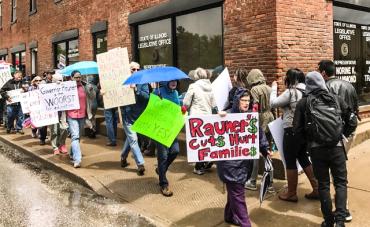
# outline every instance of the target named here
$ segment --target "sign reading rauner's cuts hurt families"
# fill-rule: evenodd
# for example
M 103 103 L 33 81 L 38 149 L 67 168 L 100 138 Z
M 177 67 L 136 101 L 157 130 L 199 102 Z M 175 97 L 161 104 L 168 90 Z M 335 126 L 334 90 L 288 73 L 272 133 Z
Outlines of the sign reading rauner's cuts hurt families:
M 237 114 L 228 114 L 224 117 L 220 117 L 219 115 L 210 115 L 188 116 L 186 122 L 186 137 L 188 162 L 220 161 L 225 160 L 259 159 L 259 138 L 258 117 L 258 113 L 239 113 Z
M 58 111 L 71 110 L 75 110 L 80 108 L 78 95 L 77 90 L 77 85 L 75 81 L 68 81 L 57 84 L 58 83 L 40 84 L 39 86 L 39 90 L 41 94 L 44 103 L 43 108 L 45 108 L 45 111 Z

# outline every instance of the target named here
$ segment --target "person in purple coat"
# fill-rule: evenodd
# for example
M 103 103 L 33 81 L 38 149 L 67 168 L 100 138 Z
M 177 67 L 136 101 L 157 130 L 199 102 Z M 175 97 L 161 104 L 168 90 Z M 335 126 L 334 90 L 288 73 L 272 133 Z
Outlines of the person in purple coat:
M 245 198 L 245 192 L 244 185 L 250 176 L 253 166 L 253 160 L 230 160 L 226 161 L 221 161 L 217 162 L 217 169 L 218 175 L 222 182 L 226 184 L 227 192 L 227 201 L 224 212 L 224 218 L 225 222 L 244 227 L 250 227 L 251 223 L 248 214 Z M 235 94 L 231 113 L 239 113 L 252 112 L 252 104 L 250 92 L 244 88 L 238 88 Z M 265 156 L 267 156 L 269 152 L 269 144 L 263 131 L 260 126 L 259 131 L 259 140 L 260 152 Z M 227 116 L 226 112 L 222 111 L 218 114 L 222 117 Z

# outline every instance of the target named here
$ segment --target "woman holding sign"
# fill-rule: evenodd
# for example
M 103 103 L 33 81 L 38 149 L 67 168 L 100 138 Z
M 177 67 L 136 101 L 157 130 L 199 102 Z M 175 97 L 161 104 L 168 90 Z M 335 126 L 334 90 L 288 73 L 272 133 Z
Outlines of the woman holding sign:
M 226 184 L 227 192 L 227 201 L 224 212 L 224 220 L 228 223 L 245 227 L 250 227 L 251 223 L 249 219 L 245 198 L 245 191 L 244 186 L 248 178 L 253 167 L 253 160 L 230 160 L 226 161 L 217 161 L 217 169 L 220 179 Z M 231 111 L 231 113 L 241 113 L 252 112 L 252 103 L 250 94 L 245 88 L 238 88 L 235 93 L 233 104 Z M 265 156 L 268 154 L 269 144 L 263 131 L 260 126 L 259 131 L 259 140 L 260 152 Z M 219 113 L 220 117 L 225 117 L 227 114 L 224 110 Z

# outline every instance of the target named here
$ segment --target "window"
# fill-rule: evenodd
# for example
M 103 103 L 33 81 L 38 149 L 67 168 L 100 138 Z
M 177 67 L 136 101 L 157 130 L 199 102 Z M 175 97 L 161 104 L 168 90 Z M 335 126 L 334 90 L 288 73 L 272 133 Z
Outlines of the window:
M 37 11 L 37 5 L 36 0 L 30 0 L 30 9 L 29 7 L 30 14 L 36 13 Z
M 140 61 L 141 66 L 144 68 L 151 68 L 156 66 L 160 66 L 173 65 L 173 49 L 172 40 L 171 23 L 171 19 L 167 19 L 158 21 L 138 26 L 138 50 Z
M 17 0 L 11 0 L 11 23 L 17 22 L 16 21 L 16 17 L 17 19 L 16 14 Z
M 33 50 L 32 48 L 30 52 L 31 58 L 31 74 L 33 75 L 37 75 L 37 50 L 38 52 L 37 48 L 33 48 Z
M 73 64 L 79 61 L 78 39 L 74 39 L 72 40 L 64 41 L 57 43 L 54 44 L 54 67 L 57 68 L 61 69 L 65 67 L 66 66 Z
M 0 61 L 6 61 L 7 59 L 7 55 L 1 55 L 0 57 Z
M 0 28 L 2 28 L 2 0 L 0 0 Z
M 23 72 L 24 74 L 26 71 L 26 52 L 24 51 L 20 52 L 17 52 L 12 54 L 12 63 L 16 70 L 19 70 Z
M 222 33 L 222 26 L 221 7 L 215 8 L 198 12 L 177 17 L 176 22 L 177 57 L 178 67 L 187 72 L 200 66 L 207 69 L 212 69 L 223 64 Z
M 96 55 L 100 54 L 101 53 L 107 52 L 107 33 L 106 31 L 102 31 L 104 32 L 93 33 L 93 44 L 94 58 L 96 61 Z
M 370 104 L 370 23 L 369 25 L 370 17 L 370 8 L 368 12 L 342 7 L 334 6 L 334 61 L 336 65 L 336 77 L 351 82 L 356 89 L 359 97 L 359 104 Z

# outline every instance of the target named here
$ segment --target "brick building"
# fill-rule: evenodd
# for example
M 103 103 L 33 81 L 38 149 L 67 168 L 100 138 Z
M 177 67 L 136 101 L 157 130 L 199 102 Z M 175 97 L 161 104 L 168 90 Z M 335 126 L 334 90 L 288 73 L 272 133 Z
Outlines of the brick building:
M 96 54 L 117 47 L 128 47 L 131 58 L 139 62 L 146 68 L 158 65 L 175 65 L 187 72 L 195 67 L 216 68 L 227 66 L 232 73 L 240 66 L 248 69 L 259 68 L 264 72 L 270 82 L 277 79 L 281 80 L 289 67 L 298 67 L 306 72 L 317 68 L 318 61 L 327 58 L 336 60 L 339 70 L 337 74 L 343 78 L 352 81 L 360 95 L 363 111 L 368 111 L 366 104 L 370 102 L 369 70 L 370 62 L 370 3 L 366 0 L 179 0 L 139 0 L 135 1 L 63 0 L 0 0 L 0 58 L 12 63 L 29 74 L 60 67 L 82 60 L 93 60 Z

